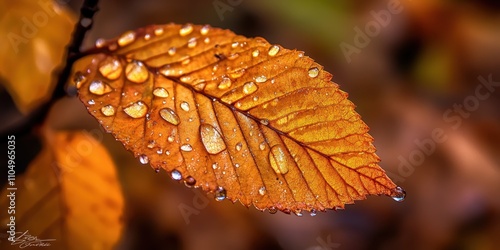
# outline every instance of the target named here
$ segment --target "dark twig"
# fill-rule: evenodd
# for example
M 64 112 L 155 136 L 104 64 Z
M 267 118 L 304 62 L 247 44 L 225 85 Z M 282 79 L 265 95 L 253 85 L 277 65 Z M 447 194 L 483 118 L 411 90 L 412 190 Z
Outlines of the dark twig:
M 67 47 L 66 56 L 66 61 L 62 69 L 56 70 L 53 73 L 58 79 L 51 97 L 47 102 L 42 105 L 27 118 L 23 123 L 8 131 L 2 131 L 0 135 L 2 139 L 6 138 L 8 134 L 16 134 L 16 135 L 29 133 L 33 127 L 42 124 L 50 109 L 54 103 L 66 95 L 65 85 L 70 76 L 73 63 L 81 57 L 80 49 L 87 31 L 91 29 L 93 24 L 93 17 L 98 10 L 98 4 L 99 0 L 85 0 L 80 10 L 80 16 L 78 21 L 75 26 L 72 36 L 72 40 Z

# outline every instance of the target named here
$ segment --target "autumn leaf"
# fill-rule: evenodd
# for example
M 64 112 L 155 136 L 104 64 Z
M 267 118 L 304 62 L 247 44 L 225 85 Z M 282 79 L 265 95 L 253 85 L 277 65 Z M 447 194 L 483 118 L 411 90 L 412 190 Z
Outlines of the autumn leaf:
M 354 106 L 347 98 L 347 94 L 331 81 L 332 76 L 302 52 L 270 44 L 262 38 L 248 38 L 236 35 L 230 31 L 207 26 L 167 24 L 150 26 L 125 33 L 114 41 L 97 40 L 98 53 L 80 60 L 74 70 L 73 84 L 79 89 L 80 99 L 95 118 L 144 164 L 149 163 L 155 170 L 166 169 L 175 180 L 183 180 L 189 186 L 195 186 L 214 193 L 217 200 L 239 201 L 246 206 L 254 205 L 257 209 L 300 213 L 304 210 L 313 211 L 342 208 L 356 200 L 364 199 L 368 194 L 398 196 L 402 193 L 378 165 L 379 160 L 366 126 L 354 110 Z
M 0 221 L 4 227 L 10 223 L 10 216 L 15 216 L 15 231 L 22 233 L 28 231 L 29 235 L 36 236 L 50 244 L 50 249 L 111 249 L 118 242 L 123 227 L 122 218 L 124 203 L 114 164 L 107 152 L 89 133 L 81 132 L 57 132 L 53 134 L 48 134 L 42 151 L 30 165 L 24 174 L 16 179 L 14 191 L 4 188 L 0 200 L 1 208 L 8 208 L 10 191 L 15 193 L 15 214 L 0 213 Z M 1 249 L 17 249 L 21 248 L 20 241 L 13 245 L 9 240 L 2 239 Z M 5 233 L 10 230 L 10 225 L 9 229 L 1 230 Z
M 37 1 L 27 0 L 12 1 L 0 0 L 0 34 L 4 34 L 0 37 L 0 77 L 5 79 L 5 86 L 14 100 L 19 110 L 25 113 L 29 112 L 48 99 L 55 81 L 51 74 L 54 69 L 62 63 L 66 45 L 70 39 L 76 18 L 66 9 L 58 5 L 51 0 L 41 0 Z

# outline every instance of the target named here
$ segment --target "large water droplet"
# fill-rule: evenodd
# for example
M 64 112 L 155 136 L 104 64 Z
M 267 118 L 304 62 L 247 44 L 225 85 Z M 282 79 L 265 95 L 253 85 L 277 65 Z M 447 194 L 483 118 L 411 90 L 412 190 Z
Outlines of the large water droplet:
M 269 155 L 269 160 L 272 167 L 274 171 L 278 174 L 286 174 L 289 170 L 287 165 L 291 164 L 288 160 L 286 150 L 282 145 L 276 145 L 271 148 Z
M 171 173 L 171 177 L 173 180 L 177 180 L 178 181 L 182 179 L 182 173 L 181 175 L 180 171 L 176 170 L 173 170 Z
M 99 72 L 105 77 L 111 80 L 115 80 L 116 79 L 121 75 L 123 68 L 121 64 L 117 59 L 110 57 L 109 57 L 102 61 L 99 68 Z
M 112 88 L 107 84 L 99 80 L 95 80 L 91 82 L 89 86 L 89 91 L 94 94 L 97 95 L 103 95 L 108 93 L 112 91 Z
M 248 82 L 243 85 L 243 93 L 245 94 L 249 94 L 254 93 L 258 89 L 257 85 L 253 82 Z
M 164 98 L 168 97 L 169 96 L 169 92 L 164 88 L 162 87 L 158 87 L 153 90 L 153 95 L 157 97 Z
M 269 120 L 267 119 L 261 119 L 260 122 L 262 125 L 267 125 L 265 126 L 269 125 Z
M 146 81 L 148 79 L 149 75 L 148 69 L 146 67 L 142 62 L 138 61 L 133 61 L 129 63 L 128 63 L 125 70 L 126 76 L 127 79 L 135 83 L 142 83 Z
M 231 85 L 232 83 L 230 78 L 224 76 L 223 78 L 222 76 L 222 81 L 219 83 L 218 88 L 222 90 L 229 89 L 227 88 L 231 87 Z
M 268 55 L 271 56 L 276 56 L 280 50 L 280 47 L 276 45 L 272 45 L 269 49 L 268 51 Z
M 298 210 L 293 212 L 297 215 L 295 216 L 302 217 L 303 215 L 303 214 L 301 210 Z
M 312 67 L 314 68 L 310 68 L 308 71 L 308 73 L 309 77 L 314 78 L 318 76 L 319 74 L 319 69 L 317 67 Z
M 192 176 L 188 176 L 187 178 L 186 176 L 185 182 L 184 182 L 187 187 L 193 187 L 196 183 L 196 178 L 195 180 Z
M 135 32 L 131 31 L 130 31 L 123 33 L 118 39 L 118 45 L 123 47 L 131 43 L 135 40 Z
M 101 108 L 101 111 L 104 116 L 113 116 L 115 113 L 115 108 L 111 105 L 106 105 Z
M 232 48 L 235 48 L 239 46 L 239 42 L 233 42 L 231 45 Z
M 226 199 L 226 190 L 222 187 L 219 186 L 216 190 L 215 193 L 215 200 L 218 201 L 224 201 L 222 200 Z
M 183 26 L 179 31 L 179 35 L 184 36 L 188 35 L 189 34 L 193 31 L 193 26 L 191 24 L 187 24 Z
M 207 35 L 210 29 L 210 26 L 206 25 L 204 26 L 200 29 L 200 34 L 203 35 Z
M 406 196 L 406 192 L 403 188 L 398 186 L 398 187 L 395 188 L 394 193 L 392 196 L 392 197 L 395 201 L 400 202 L 404 201 L 404 200 Z
M 208 124 L 201 124 L 200 127 L 200 133 L 202 142 L 204 146 L 208 153 L 213 154 L 217 154 L 221 152 L 226 149 L 226 146 L 222 137 L 218 131 L 212 126 Z
M 266 146 L 266 144 L 267 143 L 263 142 L 259 144 L 259 149 L 261 150 L 265 150 Z
M 255 80 L 257 83 L 263 83 L 267 81 L 267 77 L 263 75 L 256 77 Z
M 188 102 L 182 101 L 184 102 L 181 102 L 180 106 L 182 110 L 186 111 L 186 112 L 190 110 L 190 106 Z
M 87 102 L 89 105 L 95 105 L 95 100 L 91 99 Z
M 277 213 L 278 209 L 277 211 L 277 208 L 273 207 L 269 207 L 271 208 L 268 208 L 268 210 L 270 214 L 274 214 Z
M 184 144 L 180 146 L 180 149 L 183 151 L 187 152 L 191 152 L 193 149 L 191 145 L 189 144 Z
M 176 113 L 172 109 L 168 108 L 164 108 L 159 111 L 162 118 L 168 122 L 174 125 L 178 125 L 180 123 L 180 119 Z
M 139 160 L 141 164 L 145 164 L 149 163 L 149 158 L 145 155 L 140 155 L 139 158 Z
M 124 112 L 133 118 L 141 118 L 145 116 L 147 114 L 148 108 L 144 102 L 140 101 L 136 102 L 131 105 L 125 108 L 124 107 Z

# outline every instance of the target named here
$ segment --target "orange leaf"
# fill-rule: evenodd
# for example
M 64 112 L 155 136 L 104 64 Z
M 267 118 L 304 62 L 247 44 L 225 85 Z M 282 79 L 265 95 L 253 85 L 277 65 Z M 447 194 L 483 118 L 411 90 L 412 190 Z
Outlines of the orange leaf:
M 15 231 L 19 233 L 28 231 L 29 235 L 35 236 L 42 240 L 49 239 L 50 249 L 111 249 L 119 241 L 123 224 L 121 219 L 123 212 L 124 203 L 114 164 L 107 152 L 90 134 L 77 132 L 58 132 L 52 135 L 48 135 L 42 151 L 29 166 L 26 172 L 21 176 L 17 176 L 15 183 L 15 214 L 0 213 L 0 220 L 5 227 L 10 221 L 10 216 L 15 216 Z M 6 195 L 13 191 L 4 188 L 0 200 L 1 208 L 9 208 L 9 199 Z M 7 240 L 2 240 L 1 249 L 16 249 L 23 248 L 20 242 L 13 244 Z M 9 230 L 1 230 L 5 233 Z
M 217 200 L 230 199 L 248 206 L 252 204 L 260 210 L 295 212 L 343 208 L 344 204 L 363 199 L 369 194 L 399 195 L 396 186 L 378 165 L 378 158 L 366 125 L 361 121 L 346 93 L 330 81 L 332 76 L 301 52 L 270 44 L 262 38 L 251 39 L 236 35 L 229 31 L 206 26 L 169 24 L 149 27 L 127 32 L 115 40 L 97 42 L 101 53 L 82 59 L 75 68 L 74 82 L 79 90 L 79 96 L 93 116 L 144 163 L 150 163 L 154 169 L 166 169 L 173 178 L 214 193 Z
M 0 76 L 6 80 L 5 85 L 20 111 L 27 113 L 36 108 L 41 103 L 49 99 L 54 81 L 52 71 L 62 63 L 66 44 L 69 42 L 76 19 L 72 13 L 52 0 L 20 0 L 18 1 L 0 1 L 0 33 L 3 34 L 0 40 Z

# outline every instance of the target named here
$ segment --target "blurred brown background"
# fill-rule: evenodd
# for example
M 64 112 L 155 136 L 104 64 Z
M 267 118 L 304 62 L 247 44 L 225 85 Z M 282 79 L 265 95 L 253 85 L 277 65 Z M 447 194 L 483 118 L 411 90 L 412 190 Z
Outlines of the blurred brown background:
M 100 3 L 93 30 L 88 35 L 85 47 L 91 47 L 97 38 L 112 38 L 128 30 L 154 23 L 196 23 L 231 29 L 236 33 L 252 37 L 261 36 L 274 43 L 304 51 L 333 74 L 333 81 L 348 93 L 364 120 L 370 127 L 384 168 L 398 185 L 403 186 L 408 195 L 404 202 L 398 203 L 387 197 L 370 197 L 340 211 L 331 211 L 312 217 L 307 213 L 302 217 L 278 213 L 273 215 L 226 201 L 218 202 L 173 180 L 164 172 L 157 174 L 150 168 L 143 166 L 108 134 L 103 135 L 103 140 L 117 163 L 127 203 L 125 232 L 117 249 L 404 249 L 500 249 L 500 53 L 500 2 L 495 0 L 346 1 L 252 0 L 209 0 L 157 1 L 107 0 Z M 58 103 L 51 112 L 50 120 L 57 128 L 82 129 L 102 134 L 98 125 L 76 98 L 68 98 Z M 341 43 L 356 45 L 355 40 L 359 38 L 358 28 L 366 34 L 367 25 L 372 35 L 347 58 L 340 47 Z M 31 137 L 24 136 L 19 139 L 22 152 L 27 156 L 37 154 Z M 382 13 L 390 13 L 386 25 L 372 25 Z M 437 128 L 446 140 L 441 143 L 431 139 Z M 72 0 L 65 5 L 76 11 L 83 1 Z M 188 224 L 179 208 L 192 208 Z M 484 81 L 491 81 L 489 88 L 484 85 Z M 397 5 L 397 13 L 390 12 Z M 409 162 L 404 167 L 401 159 Z

